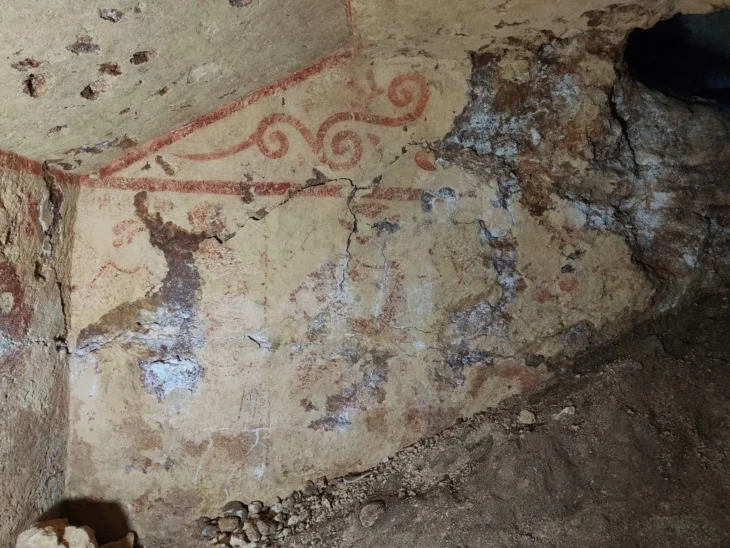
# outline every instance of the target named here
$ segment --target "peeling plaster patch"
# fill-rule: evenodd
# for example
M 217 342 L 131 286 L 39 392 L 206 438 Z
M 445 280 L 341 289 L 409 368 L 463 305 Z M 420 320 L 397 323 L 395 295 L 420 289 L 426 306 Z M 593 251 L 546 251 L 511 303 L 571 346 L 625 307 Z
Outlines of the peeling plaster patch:
M 51 134 L 61 133 L 62 134 L 68 134 L 70 131 L 67 125 L 58 125 L 50 129 L 48 133 Z
M 562 344 L 571 346 L 579 350 L 583 350 L 589 347 L 593 338 L 595 329 L 592 323 L 588 320 L 584 320 L 571 326 L 561 335 L 560 340 Z
M 123 12 L 117 9 L 111 8 L 103 8 L 99 10 L 99 16 L 103 19 L 109 21 L 113 23 L 119 22 L 123 16 Z
M 68 50 L 77 55 L 82 54 L 92 53 L 96 52 L 100 50 L 100 46 L 94 43 L 92 38 L 87 35 L 79 36 L 76 42 L 67 47 Z
M 76 154 L 82 153 L 99 154 L 113 146 L 117 145 L 118 139 L 112 139 L 105 141 L 101 142 L 94 145 L 83 145 L 75 149 L 67 151 Z
M 105 90 L 106 85 L 104 80 L 100 79 L 93 82 L 85 87 L 80 94 L 84 99 L 91 100 L 96 100 Z
M 458 331 L 467 334 L 485 333 L 494 330 L 494 325 L 493 325 L 495 313 L 494 308 L 486 299 L 465 310 L 456 313 L 451 317 L 451 322 Z
M 149 362 L 140 362 L 139 366 L 142 371 L 142 381 L 149 392 L 155 394 L 160 401 L 169 395 L 174 389 L 183 389 L 195 393 L 203 373 L 203 369 L 197 362 L 176 355 L 165 360 Z
M 33 68 L 37 68 L 40 66 L 40 62 L 31 58 L 27 58 L 20 61 L 15 62 L 11 64 L 11 67 L 19 71 L 27 71 Z
M 372 224 L 372 226 L 379 232 L 377 233 L 386 232 L 392 234 L 400 230 L 401 228 L 398 222 L 392 222 L 385 220 Z
M 102 74 L 113 76 L 118 76 L 122 74 L 122 71 L 118 63 L 104 63 L 100 65 L 99 71 L 101 75 Z
M 325 403 L 325 415 L 310 422 L 309 428 L 318 431 L 346 430 L 351 424 L 351 414 L 359 410 L 363 412 L 377 405 L 381 405 L 385 400 L 388 376 L 387 361 L 390 356 L 377 352 L 373 352 L 366 357 L 361 365 L 362 377 L 360 381 L 348 385 L 339 393 L 328 396 Z
M 151 58 L 154 52 L 150 51 L 141 51 L 133 54 L 133 55 L 130 59 L 130 63 L 135 65 L 139 65 L 148 62 Z
M 137 141 L 134 139 L 126 135 L 122 138 L 115 138 L 92 145 L 83 145 L 77 148 L 69 150 L 65 153 L 73 153 L 77 155 L 81 153 L 99 154 L 107 150 L 112 147 L 119 147 L 123 149 L 127 149 L 136 146 Z
M 459 346 L 447 352 L 445 359 L 453 372 L 453 379 L 456 385 L 461 386 L 465 383 L 464 368 L 477 365 L 486 365 L 490 366 L 494 363 L 492 355 L 488 352 L 482 350 L 469 348 L 463 341 Z
M 171 176 L 175 174 L 175 168 L 160 155 L 155 155 L 155 161 L 162 169 L 166 174 Z
M 8 292 L 0 293 L 0 314 L 8 314 L 12 311 L 14 303 L 14 297 L 12 293 Z
M 44 75 L 36 74 L 32 74 L 24 81 L 24 92 L 34 98 L 42 97 L 47 92 L 47 80 Z
M 424 191 L 421 196 L 422 212 L 431 212 L 435 201 L 453 202 L 457 200 L 457 194 L 455 190 L 446 186 L 433 193 Z
M 15 350 L 16 346 L 15 342 L 7 337 L 4 333 L 0 331 L 0 358 L 1 358 L 8 354 L 12 351 Z

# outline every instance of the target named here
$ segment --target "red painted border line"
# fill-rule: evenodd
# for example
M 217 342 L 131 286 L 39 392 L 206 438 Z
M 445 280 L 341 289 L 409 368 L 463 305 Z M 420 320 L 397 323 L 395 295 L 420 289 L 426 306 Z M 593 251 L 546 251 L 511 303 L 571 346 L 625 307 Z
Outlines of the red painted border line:
M 283 196 L 290 190 L 297 191 L 296 196 L 309 197 L 342 197 L 343 185 L 322 185 L 303 188 L 301 184 L 290 182 L 260 182 L 248 184 L 241 181 L 223 180 L 191 180 L 148 178 L 133 178 L 113 177 L 97 180 L 86 178 L 81 178 L 80 185 L 100 189 L 133 190 L 138 191 L 192 193 L 241 196 L 248 190 L 258 197 Z M 390 187 L 388 188 L 377 188 L 362 197 L 364 199 L 390 201 L 419 201 L 426 189 L 407 187 Z M 458 192 L 457 199 L 477 197 L 475 191 Z
M 189 123 L 158 138 L 154 139 L 108 163 L 95 173 L 101 179 L 105 178 L 126 168 L 134 163 L 159 150 L 174 143 L 200 129 L 229 116 L 234 113 L 264 98 L 286 89 L 328 69 L 353 56 L 351 51 L 345 51 L 322 59 L 314 64 L 304 68 L 285 78 L 233 101 L 215 110 L 196 119 Z
M 200 193 L 226 195 L 243 195 L 244 189 L 239 181 L 217 180 L 206 180 L 208 181 L 171 179 L 109 177 L 95 180 L 87 177 L 81 180 L 81 185 L 98 189 L 141 190 L 152 192 L 161 192 L 165 191 L 183 193 Z
M 192 193 L 242 196 L 248 188 L 254 195 L 261 197 L 286 195 L 289 190 L 299 190 L 296 196 L 333 197 L 341 197 L 342 185 L 331 185 L 302 188 L 301 184 L 290 182 L 262 182 L 247 184 L 240 181 L 222 180 L 209 180 L 205 181 L 172 179 L 111 177 L 95 180 L 85 177 L 80 180 L 81 186 L 99 189 L 131 190 L 135 191 Z
M 43 165 L 39 162 L 30 159 L 12 152 L 0 149 L 0 167 L 19 172 L 25 172 L 40 176 L 43 174 Z M 69 184 L 78 183 L 82 176 L 57 169 L 51 167 L 50 172 L 59 182 Z

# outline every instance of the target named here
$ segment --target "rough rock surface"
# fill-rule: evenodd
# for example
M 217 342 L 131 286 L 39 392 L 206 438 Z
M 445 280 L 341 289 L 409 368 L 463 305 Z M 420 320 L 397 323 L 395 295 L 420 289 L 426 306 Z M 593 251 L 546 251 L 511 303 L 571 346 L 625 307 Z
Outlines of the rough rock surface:
M 316 495 L 301 496 L 295 511 L 308 517 L 282 545 L 290 548 L 431 547 L 531 546 L 580 547 L 628 546 L 709 547 L 726 546 L 730 540 L 728 448 L 730 441 L 730 311 L 727 291 L 641 326 L 633 333 L 582 358 L 565 369 L 545 393 L 512 398 L 496 409 L 463 422 L 430 439 L 422 440 L 367 472 L 321 484 Z M 383 517 L 371 526 L 361 523 L 362 510 L 381 500 L 387 502 Z M 518 416 L 528 408 L 539 418 L 535 424 L 525 425 Z M 219 547 L 225 545 L 226 537 L 221 535 Z
M 581 223 L 598 231 L 611 231 L 622 235 L 631 248 L 634 262 L 641 267 L 655 287 L 654 304 L 663 310 L 673 305 L 695 285 L 727 283 L 726 269 L 729 219 L 727 170 L 730 165 L 730 117 L 713 103 L 672 98 L 630 80 L 622 63 L 623 35 L 604 31 L 589 31 L 569 40 L 546 35 L 525 40 L 508 40 L 488 46 L 474 56 L 470 102 L 443 143 L 444 157 L 499 181 L 506 202 L 518 199 L 537 217 L 548 218 L 559 202 L 578 209 Z
M 39 169 L 36 173 L 20 172 L 23 162 L 0 168 L 0 418 L 0 546 L 11 546 L 16 533 L 59 501 L 64 490 L 68 426 L 68 386 L 66 340 L 68 318 L 71 232 L 78 189 L 58 183 L 52 171 Z

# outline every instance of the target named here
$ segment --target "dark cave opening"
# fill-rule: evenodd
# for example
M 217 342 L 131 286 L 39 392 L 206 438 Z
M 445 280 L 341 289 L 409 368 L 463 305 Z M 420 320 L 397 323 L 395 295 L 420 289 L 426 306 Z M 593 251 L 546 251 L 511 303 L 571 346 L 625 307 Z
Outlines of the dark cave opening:
M 726 107 L 730 107 L 730 9 L 724 9 L 708 14 L 678 15 L 660 22 L 650 29 L 636 29 L 629 35 L 625 52 L 625 59 L 630 75 L 637 81 L 667 94 L 685 98 L 698 97 L 715 101 Z

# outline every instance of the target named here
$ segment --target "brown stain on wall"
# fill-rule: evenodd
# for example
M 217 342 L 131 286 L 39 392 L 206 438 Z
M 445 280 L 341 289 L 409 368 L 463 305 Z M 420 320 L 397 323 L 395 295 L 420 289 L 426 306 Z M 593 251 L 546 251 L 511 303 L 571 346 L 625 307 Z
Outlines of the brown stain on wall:
M 142 383 L 161 400 L 166 396 L 168 388 L 160 384 L 159 368 L 177 368 L 178 375 L 187 376 L 186 387 L 194 389 L 203 371 L 192 353 L 196 345 L 197 302 L 201 284 L 200 274 L 195 265 L 195 254 L 206 239 L 213 237 L 212 231 L 194 233 L 184 229 L 170 221 L 164 221 L 159 212 L 150 213 L 147 193 L 143 191 L 135 195 L 134 204 L 137 217 L 147 230 L 151 245 L 162 252 L 167 264 L 168 270 L 157 291 L 141 299 L 120 305 L 104 315 L 99 321 L 83 329 L 79 336 L 77 347 L 84 353 L 95 350 L 120 336 L 128 343 L 139 343 L 141 376 Z M 174 340 L 169 344 L 146 344 L 142 337 L 150 332 L 156 324 L 171 327 L 175 330 Z M 143 312 L 154 318 L 151 328 L 141 320 Z
M 156 429 L 152 427 L 140 416 L 132 416 L 124 419 L 118 429 L 119 433 L 126 439 L 130 441 L 135 451 L 150 451 L 158 449 L 162 449 L 163 445 L 162 433 L 160 429 Z

